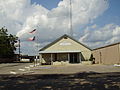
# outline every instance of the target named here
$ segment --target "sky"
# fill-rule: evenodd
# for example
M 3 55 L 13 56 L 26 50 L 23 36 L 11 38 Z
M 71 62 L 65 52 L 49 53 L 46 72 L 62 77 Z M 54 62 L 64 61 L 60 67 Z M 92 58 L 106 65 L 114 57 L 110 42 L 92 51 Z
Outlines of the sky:
M 56 39 L 61 36 L 65 34 L 69 35 L 70 27 L 69 10 L 70 6 L 69 4 L 69 0 L 0 0 L 0 28 L 4 26 L 7 28 L 9 33 L 13 34 L 18 36 L 21 41 L 21 53 L 24 54 L 34 55 L 37 54 L 38 50 Z M 73 24 L 72 22 L 73 28 L 73 38 L 74 38 L 84 44 L 91 48 L 91 49 L 118 42 L 120 42 L 120 0 L 71 0 L 72 4 L 72 18 Z M 28 38 L 36 36 L 36 40 L 34 41 L 28 41 Z M 34 29 L 36 29 L 36 32 L 32 34 L 28 33 Z
M 57 7 L 59 2 L 63 0 L 31 0 L 31 4 L 35 4 L 33 3 L 39 4 L 46 8 L 50 10 Z

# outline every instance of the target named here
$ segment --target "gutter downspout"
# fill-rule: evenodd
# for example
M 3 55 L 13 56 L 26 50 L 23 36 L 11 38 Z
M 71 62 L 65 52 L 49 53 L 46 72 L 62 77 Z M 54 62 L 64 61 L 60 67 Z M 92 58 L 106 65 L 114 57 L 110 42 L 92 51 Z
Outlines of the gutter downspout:
M 118 64 L 120 64 L 120 49 L 119 45 L 120 43 L 118 43 L 118 55 L 119 59 Z

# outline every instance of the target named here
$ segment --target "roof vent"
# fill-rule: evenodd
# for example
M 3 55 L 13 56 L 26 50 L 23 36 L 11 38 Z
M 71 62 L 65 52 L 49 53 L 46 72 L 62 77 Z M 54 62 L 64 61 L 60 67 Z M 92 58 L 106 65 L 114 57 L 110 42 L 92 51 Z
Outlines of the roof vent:
M 63 38 L 65 39 L 69 38 L 67 37 L 67 36 Z

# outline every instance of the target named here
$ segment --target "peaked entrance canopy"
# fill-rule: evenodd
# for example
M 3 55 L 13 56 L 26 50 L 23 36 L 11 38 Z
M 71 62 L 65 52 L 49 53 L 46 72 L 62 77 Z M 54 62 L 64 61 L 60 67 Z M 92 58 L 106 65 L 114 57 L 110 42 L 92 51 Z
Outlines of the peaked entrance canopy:
M 79 42 L 71 37 L 67 35 L 63 35 L 63 36 L 59 38 L 53 42 L 49 44 L 41 49 L 40 48 L 40 53 L 39 51 L 40 55 L 41 63 L 53 64 L 55 62 L 61 62 L 61 61 L 69 63 L 79 63 L 84 60 L 88 60 L 90 58 L 91 54 L 91 49 L 86 46 L 83 44 Z

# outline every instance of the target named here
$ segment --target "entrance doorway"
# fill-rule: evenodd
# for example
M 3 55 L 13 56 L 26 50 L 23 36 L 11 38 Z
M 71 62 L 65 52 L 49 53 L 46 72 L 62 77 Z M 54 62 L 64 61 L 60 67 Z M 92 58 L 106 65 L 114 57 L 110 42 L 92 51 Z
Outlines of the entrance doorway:
M 68 54 L 70 55 L 70 63 L 79 63 L 79 54 L 77 53 L 72 53 Z

